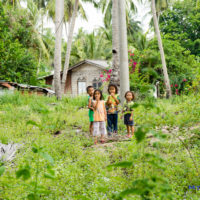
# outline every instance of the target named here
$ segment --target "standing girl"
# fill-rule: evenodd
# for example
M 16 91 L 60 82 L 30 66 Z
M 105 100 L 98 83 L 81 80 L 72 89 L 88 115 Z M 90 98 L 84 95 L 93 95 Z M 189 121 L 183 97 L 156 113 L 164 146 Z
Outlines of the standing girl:
M 108 122 L 107 126 L 108 132 L 108 136 L 112 136 L 111 135 L 113 131 L 116 135 L 117 134 L 118 128 L 118 104 L 120 103 L 120 99 L 118 94 L 118 89 L 116 85 L 114 84 L 110 84 L 108 87 L 108 91 L 109 95 L 107 101 L 106 100 L 107 112 L 107 118 Z
M 125 113 L 124 116 L 124 124 L 125 124 L 127 128 L 127 133 L 129 134 L 125 135 L 130 138 L 131 137 L 134 135 L 134 128 L 133 113 L 133 109 L 132 107 L 134 103 L 133 101 L 134 99 L 134 93 L 130 91 L 127 91 L 125 94 L 125 99 L 126 99 L 123 106 L 123 111 L 121 112 Z M 130 133 L 131 131 L 131 135 Z
M 105 103 L 103 99 L 102 91 L 98 89 L 94 91 L 93 100 L 94 98 L 93 104 L 94 112 L 94 116 L 93 129 L 94 143 L 97 144 L 97 140 L 98 136 L 101 136 L 101 140 L 100 138 L 101 143 L 104 143 L 104 136 L 105 136 L 107 132 L 106 131 L 106 123 L 105 123 L 107 119 L 107 115 L 105 107 Z

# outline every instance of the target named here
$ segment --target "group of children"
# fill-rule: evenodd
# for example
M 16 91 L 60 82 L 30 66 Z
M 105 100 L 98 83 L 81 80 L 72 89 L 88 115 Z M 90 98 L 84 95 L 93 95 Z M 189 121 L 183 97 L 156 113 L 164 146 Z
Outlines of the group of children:
M 97 144 L 98 138 L 99 135 L 101 137 L 99 142 L 104 143 L 104 138 L 108 131 L 108 136 L 111 136 L 113 132 L 113 134 L 117 134 L 118 128 L 118 113 L 120 112 L 119 108 L 120 100 L 118 93 L 118 89 L 116 85 L 114 84 L 109 84 L 108 89 L 108 93 L 109 95 L 105 101 L 104 100 L 103 96 L 102 91 L 98 89 L 94 90 L 93 86 L 88 86 L 86 90 L 89 96 L 88 97 L 89 118 L 90 124 L 90 135 L 95 137 L 94 138 L 94 143 Z M 124 117 L 124 124 L 126 125 L 128 134 L 126 136 L 130 138 L 133 136 L 134 132 L 133 109 L 132 108 L 134 101 L 133 103 L 134 98 L 134 93 L 128 90 L 125 94 L 125 99 L 126 99 L 124 103 L 121 111 L 123 115 L 121 117 L 125 116 Z M 106 120 L 107 122 L 107 129 L 106 126 Z

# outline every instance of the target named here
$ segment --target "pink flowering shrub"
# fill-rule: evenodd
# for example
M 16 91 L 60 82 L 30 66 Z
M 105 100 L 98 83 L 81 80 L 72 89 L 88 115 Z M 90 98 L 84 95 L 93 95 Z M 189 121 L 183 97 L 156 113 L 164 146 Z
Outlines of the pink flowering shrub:
M 109 82 L 111 77 L 112 71 L 112 69 L 105 69 L 100 75 L 100 77 L 103 83 L 108 82 Z

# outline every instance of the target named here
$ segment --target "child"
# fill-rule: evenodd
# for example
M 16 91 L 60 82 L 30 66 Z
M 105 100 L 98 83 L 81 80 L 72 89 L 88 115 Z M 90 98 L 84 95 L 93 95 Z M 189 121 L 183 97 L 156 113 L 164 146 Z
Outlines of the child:
M 89 126 L 90 136 L 92 136 L 93 128 L 93 123 L 94 119 L 93 114 L 94 116 L 94 110 L 93 112 L 94 108 L 92 106 L 93 100 L 93 96 L 94 90 L 93 86 L 88 86 L 86 89 L 89 96 L 88 97 L 88 104 L 89 112 L 88 112 L 90 124 Z
M 128 91 L 125 93 L 125 97 L 126 101 L 125 100 L 123 107 L 123 111 L 121 112 L 125 113 L 124 118 L 124 124 L 125 124 L 127 128 L 127 133 L 129 134 L 125 135 L 130 138 L 133 136 L 134 132 L 134 126 L 133 115 L 133 111 L 132 107 L 134 103 L 133 101 L 134 99 L 134 93 L 130 91 Z M 130 134 L 130 130 L 131 132 L 133 134 Z
M 116 93 L 118 93 L 118 89 L 116 85 L 114 84 L 110 84 L 108 87 L 108 91 L 109 95 L 107 101 L 106 100 L 107 112 L 107 119 L 108 121 L 107 126 L 108 132 L 108 136 L 111 136 L 111 134 L 113 131 L 116 135 L 117 134 L 118 128 L 118 105 L 120 102 L 119 95 Z
M 104 137 L 106 134 L 106 127 L 105 122 L 107 119 L 107 115 L 105 107 L 105 103 L 103 99 L 103 96 L 101 90 L 98 89 L 94 91 L 93 99 L 94 99 L 93 103 L 94 113 L 93 133 L 94 138 L 95 136 L 94 143 L 97 144 L 97 138 L 100 134 L 101 136 L 101 140 L 100 138 L 101 143 L 104 143 Z

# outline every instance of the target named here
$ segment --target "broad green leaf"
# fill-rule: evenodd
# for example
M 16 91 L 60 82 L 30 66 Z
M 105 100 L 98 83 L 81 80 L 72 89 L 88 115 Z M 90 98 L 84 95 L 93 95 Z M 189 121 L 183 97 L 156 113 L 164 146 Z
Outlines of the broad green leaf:
M 35 122 L 36 121 L 31 120 L 27 121 L 26 125 L 27 123 L 27 125 L 31 125 L 39 127 L 39 125 Z
M 0 176 L 2 176 L 5 170 L 5 166 L 1 166 L 0 169 Z
M 50 179 L 55 179 L 55 176 L 51 175 L 53 174 L 46 173 L 45 172 L 44 177 Z
M 143 140 L 144 140 L 147 133 L 147 131 L 144 131 L 146 130 L 142 127 L 139 127 L 136 131 L 134 135 L 135 135 L 137 143 L 139 143 Z
M 36 147 L 32 147 L 32 150 L 34 153 L 38 153 L 38 149 Z
M 40 152 L 40 154 L 44 159 L 48 161 L 52 164 L 54 164 L 54 160 L 48 153 L 44 152 Z
M 22 180 L 27 180 L 31 177 L 30 168 L 29 167 L 25 167 L 27 168 L 19 169 L 16 173 L 16 177 L 18 178 L 22 177 L 24 179 Z
M 107 166 L 110 168 L 113 167 L 129 167 L 133 166 L 133 162 L 123 161 L 125 162 L 121 162 Z
M 39 200 L 40 199 L 38 195 L 33 193 L 32 193 L 28 195 L 27 198 L 29 200 Z

